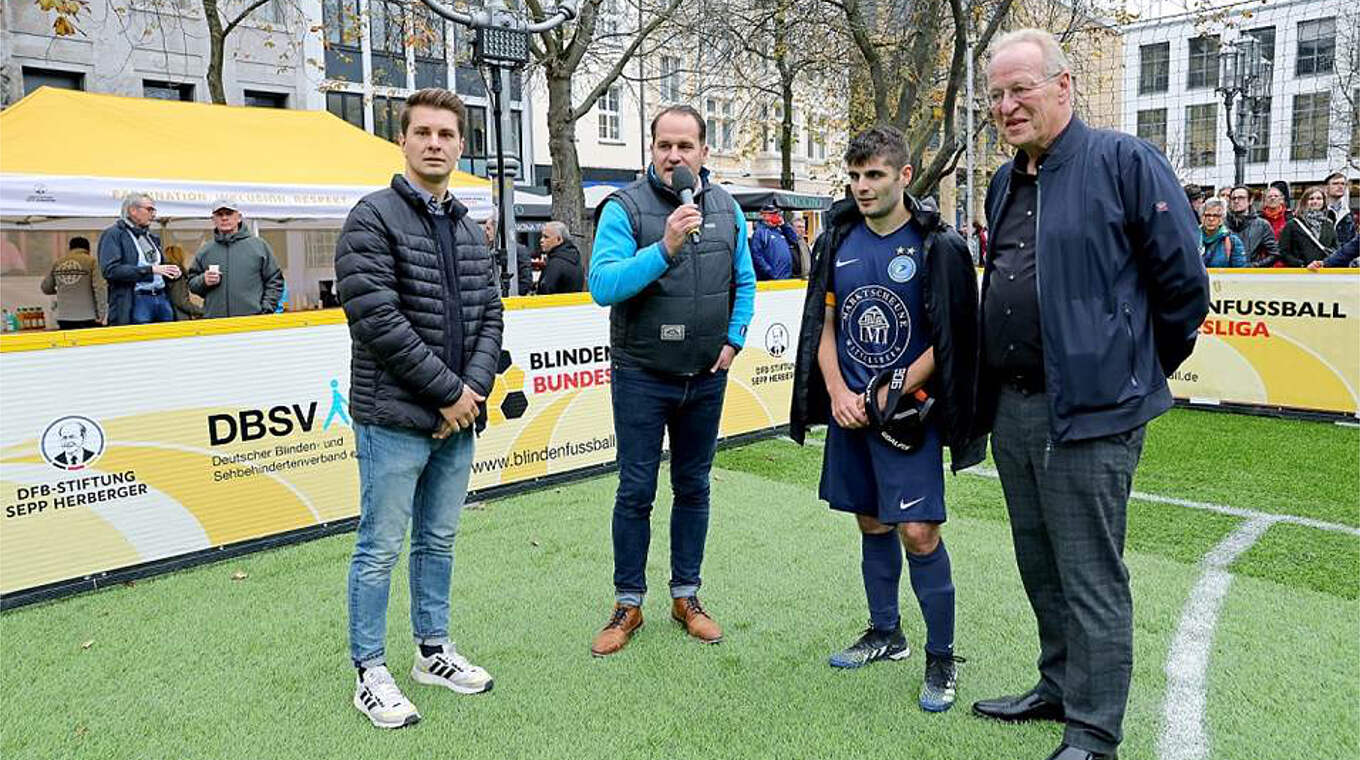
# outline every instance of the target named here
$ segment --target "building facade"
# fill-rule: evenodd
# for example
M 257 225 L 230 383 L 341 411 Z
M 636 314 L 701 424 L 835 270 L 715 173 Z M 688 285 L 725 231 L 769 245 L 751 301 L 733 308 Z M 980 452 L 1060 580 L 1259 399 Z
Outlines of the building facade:
M 1348 170 L 1352 180 L 1360 160 L 1360 137 L 1356 130 L 1360 93 L 1360 9 L 1345 0 L 1289 0 L 1264 4 L 1234 5 L 1214 11 L 1179 15 L 1128 25 L 1124 33 L 1125 93 L 1122 128 L 1161 147 L 1184 182 L 1217 188 L 1234 182 L 1234 149 L 1227 135 L 1228 118 L 1247 148 L 1245 182 L 1254 186 L 1285 179 L 1294 187 L 1321 182 L 1331 171 Z M 1238 77 L 1223 65 L 1221 52 L 1231 47 L 1260 51 L 1249 59 L 1243 58 L 1248 76 Z M 1224 101 L 1224 90 L 1243 83 L 1245 92 L 1235 94 L 1231 114 Z

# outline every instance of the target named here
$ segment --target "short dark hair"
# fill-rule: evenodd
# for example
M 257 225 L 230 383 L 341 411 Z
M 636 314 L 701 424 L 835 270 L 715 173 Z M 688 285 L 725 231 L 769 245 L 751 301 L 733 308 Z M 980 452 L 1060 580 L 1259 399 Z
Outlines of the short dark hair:
M 660 118 L 669 114 L 682 114 L 694 119 L 698 126 L 700 143 L 706 145 L 706 121 L 702 114 L 694 107 L 684 104 L 677 104 L 665 108 L 656 114 L 650 124 L 650 132 L 651 140 L 655 143 L 656 133 L 656 128 Z
M 467 138 L 467 114 L 466 107 L 458 96 L 451 91 L 441 88 L 423 88 L 409 95 L 400 116 L 400 124 L 401 134 L 405 135 L 409 127 L 411 109 L 417 106 L 422 106 L 446 110 L 454 113 L 457 118 L 460 137 Z
M 1251 188 L 1245 185 L 1238 185 L 1231 188 L 1230 195 L 1237 190 L 1242 190 L 1247 193 L 1248 199 L 1252 199 L 1254 197 L 1254 193 Z
M 70 239 L 68 247 L 69 250 L 77 250 L 77 249 L 89 251 L 91 247 L 89 240 L 82 236 L 77 236 Z
M 1341 178 L 1344 180 L 1346 179 L 1345 174 L 1341 171 L 1335 171 L 1330 174 L 1324 179 L 1323 184 L 1329 184 L 1333 178 Z
M 875 158 L 880 158 L 896 169 L 901 169 L 911 161 L 905 137 L 902 132 L 894 127 L 886 125 L 879 125 L 859 133 L 850 140 L 844 155 L 844 161 L 847 166 L 862 165 Z
M 1205 196 L 1205 192 L 1198 184 L 1186 184 L 1183 189 L 1189 201 L 1202 200 Z

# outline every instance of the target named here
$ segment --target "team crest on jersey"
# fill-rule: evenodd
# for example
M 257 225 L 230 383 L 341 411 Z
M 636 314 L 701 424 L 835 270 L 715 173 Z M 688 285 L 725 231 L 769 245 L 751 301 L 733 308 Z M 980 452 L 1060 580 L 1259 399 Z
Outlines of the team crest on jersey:
M 841 308 L 841 333 L 849 356 L 868 368 L 879 369 L 891 366 L 904 354 L 910 341 L 911 321 L 907 305 L 903 299 L 889 288 L 879 285 L 866 285 L 852 291 Z
M 908 255 L 903 254 L 896 256 L 889 261 L 888 268 L 888 275 L 894 282 L 905 283 L 911 280 L 915 275 L 917 268 L 915 261 Z

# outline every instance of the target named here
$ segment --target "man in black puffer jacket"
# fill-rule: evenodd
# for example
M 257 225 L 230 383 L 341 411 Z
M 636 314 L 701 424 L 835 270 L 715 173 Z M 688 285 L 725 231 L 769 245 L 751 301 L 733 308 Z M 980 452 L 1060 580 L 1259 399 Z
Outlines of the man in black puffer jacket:
M 350 407 L 354 422 L 361 489 L 361 514 L 348 583 L 350 651 L 358 673 L 354 704 L 378 728 L 398 728 L 420 720 L 417 710 L 400 692 L 385 664 L 385 622 L 391 572 L 411 522 L 411 611 L 417 647 L 412 679 L 466 694 L 490 690 L 492 677 L 454 650 L 449 638 L 449 602 L 453 541 L 468 486 L 476 430 L 485 426 L 484 400 L 491 390 L 502 344 L 502 307 L 493 259 L 481 232 L 448 189 L 448 180 L 462 153 L 467 111 L 454 93 L 432 88 L 412 93 L 401 116 L 400 142 L 406 159 L 405 175 L 394 176 L 390 187 L 362 198 L 349 215 L 337 243 L 336 268 L 339 295 L 352 335 Z

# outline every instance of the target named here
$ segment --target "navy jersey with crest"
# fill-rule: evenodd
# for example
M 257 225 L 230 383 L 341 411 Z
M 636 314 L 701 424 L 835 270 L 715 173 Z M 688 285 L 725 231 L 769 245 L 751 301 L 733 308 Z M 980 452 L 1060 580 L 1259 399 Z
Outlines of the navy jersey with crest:
M 862 393 L 872 378 L 884 370 L 910 366 L 929 346 L 929 331 L 924 321 L 923 266 L 923 239 L 914 222 L 909 222 L 887 236 L 880 236 L 863 223 L 856 226 L 843 241 L 832 264 L 829 293 L 833 294 L 836 343 L 839 367 L 849 390 Z

